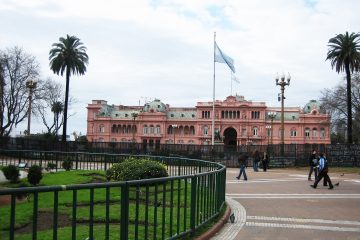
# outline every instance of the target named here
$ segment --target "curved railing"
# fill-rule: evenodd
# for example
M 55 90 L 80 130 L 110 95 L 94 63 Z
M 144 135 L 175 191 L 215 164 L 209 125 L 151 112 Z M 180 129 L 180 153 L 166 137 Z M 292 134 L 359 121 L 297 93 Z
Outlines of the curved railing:
M 226 167 L 220 164 L 201 160 L 173 157 L 151 156 L 133 156 L 150 158 L 163 163 L 167 166 L 169 177 L 134 181 L 94 183 L 56 186 L 46 186 L 9 189 L 0 189 L 0 197 L 9 196 L 10 200 L 9 205 L 0 206 L 0 238 L 19 239 L 143 239 L 174 239 L 194 235 L 198 228 L 218 216 L 225 203 L 225 193 Z M 62 162 L 68 158 L 73 160 L 73 169 L 84 170 L 105 170 L 115 163 L 120 162 L 131 155 L 113 154 L 103 154 L 76 152 L 15 151 L 0 150 L 0 165 L 16 165 L 21 162 L 26 163 L 28 167 L 34 164 L 45 167 L 49 161 L 55 164 L 55 171 L 60 171 Z M 51 223 L 51 229 L 42 230 L 41 223 L 46 215 Z M 28 201 L 17 202 L 16 198 L 20 195 L 28 195 Z M 19 218 L 24 219 L 24 214 L 28 222 L 18 222 Z M 27 233 L 23 234 L 24 226 L 27 226 Z M 69 222 L 64 226 L 64 217 Z

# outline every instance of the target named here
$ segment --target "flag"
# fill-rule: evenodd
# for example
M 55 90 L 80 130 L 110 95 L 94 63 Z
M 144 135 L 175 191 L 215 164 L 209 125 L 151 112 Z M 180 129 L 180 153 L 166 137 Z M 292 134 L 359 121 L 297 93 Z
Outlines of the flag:
M 222 52 L 216 43 L 215 41 L 215 62 L 224 63 L 226 63 L 229 67 L 233 73 L 235 73 L 234 60 Z
M 232 75 L 232 80 L 238 83 L 240 83 L 239 79 L 233 74 Z

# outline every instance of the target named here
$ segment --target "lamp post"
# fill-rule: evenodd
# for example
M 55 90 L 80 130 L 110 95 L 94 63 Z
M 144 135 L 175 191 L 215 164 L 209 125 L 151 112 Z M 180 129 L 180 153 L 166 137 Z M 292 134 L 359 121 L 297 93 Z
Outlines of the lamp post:
M 271 121 L 270 128 L 271 132 L 270 133 L 270 143 L 272 146 L 273 142 L 273 120 L 274 120 L 276 116 L 276 112 L 268 112 L 268 117 L 269 117 Z
M 265 129 L 266 127 L 267 141 L 268 139 L 267 143 L 269 146 L 270 143 L 271 129 L 272 128 L 271 125 L 266 125 Z
M 173 124 L 172 126 L 171 124 L 173 131 L 173 135 L 174 141 L 173 139 L 175 145 L 175 128 L 179 127 L 178 126 L 177 124 Z
M 29 100 L 28 117 L 28 122 L 27 131 L 27 135 L 30 135 L 31 116 L 32 106 L 32 100 L 33 90 L 36 88 L 37 82 L 32 80 L 28 80 L 26 83 L 26 87 L 28 88 L 29 92 Z
M 276 81 L 276 85 L 280 86 L 281 88 L 281 97 L 280 95 L 281 101 L 281 138 L 280 142 L 281 146 L 281 155 L 285 154 L 284 153 L 284 101 L 285 97 L 284 94 L 285 86 L 289 86 L 291 78 L 289 72 L 286 81 L 285 80 L 285 76 L 283 73 L 282 75 L 279 82 L 279 78 L 278 73 L 275 79 Z
M 138 116 L 138 113 L 136 112 L 132 112 L 131 115 L 132 119 L 133 117 L 133 122 L 132 135 L 132 139 L 133 143 L 137 142 L 135 140 L 135 132 L 136 128 L 135 121 Z

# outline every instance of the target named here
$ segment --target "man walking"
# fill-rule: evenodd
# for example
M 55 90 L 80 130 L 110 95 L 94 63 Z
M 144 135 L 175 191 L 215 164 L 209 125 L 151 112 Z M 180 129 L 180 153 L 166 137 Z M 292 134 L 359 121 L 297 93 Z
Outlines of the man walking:
M 309 162 L 310 168 L 308 178 L 309 181 L 311 181 L 311 176 L 314 171 L 314 173 L 315 180 L 317 179 L 318 175 L 318 158 L 316 154 L 317 153 L 316 150 L 313 150 L 313 151 L 309 158 Z
M 321 180 L 323 177 L 329 185 L 329 189 L 333 189 L 334 187 L 329 176 L 328 175 L 328 166 L 327 161 L 325 158 L 323 153 L 320 153 L 319 164 L 319 172 L 320 172 L 317 179 L 315 181 L 313 185 L 309 185 L 313 188 L 317 188 L 317 185 Z
M 247 176 L 245 170 L 247 164 L 247 160 L 248 156 L 244 153 L 242 155 L 241 153 L 238 159 L 239 164 L 240 166 L 240 170 L 239 174 L 236 178 L 239 180 L 242 174 L 244 174 L 244 180 L 247 181 Z

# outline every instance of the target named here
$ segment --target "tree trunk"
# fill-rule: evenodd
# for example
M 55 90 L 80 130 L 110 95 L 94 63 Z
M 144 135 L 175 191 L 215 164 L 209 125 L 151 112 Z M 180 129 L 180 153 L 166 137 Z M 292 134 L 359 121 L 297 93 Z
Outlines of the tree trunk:
M 345 64 L 346 77 L 347 81 L 347 113 L 348 117 L 347 122 L 347 142 L 348 144 L 352 144 L 352 110 L 351 91 L 351 77 L 349 64 L 347 61 Z
M 70 69 L 71 68 L 67 67 L 66 72 L 66 82 L 65 99 L 64 114 L 63 131 L 62 138 L 62 142 L 66 142 L 67 123 L 67 119 L 68 101 L 69 89 L 70 73 Z

